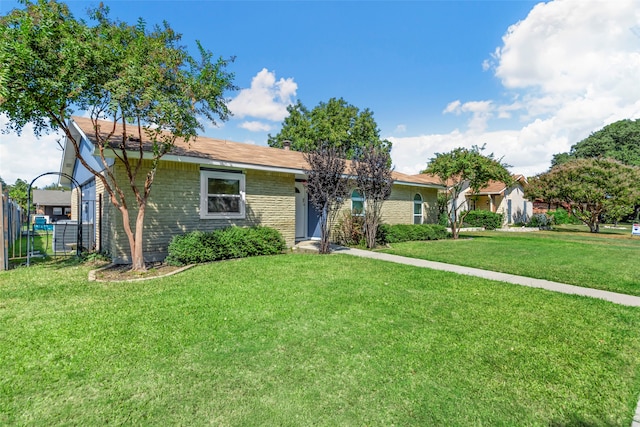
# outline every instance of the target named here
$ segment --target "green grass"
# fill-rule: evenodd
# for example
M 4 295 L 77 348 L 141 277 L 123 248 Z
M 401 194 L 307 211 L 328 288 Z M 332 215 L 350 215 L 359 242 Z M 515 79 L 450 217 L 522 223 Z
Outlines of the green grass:
M 596 300 L 435 271 L 340 255 L 289 255 L 222 262 L 195 267 L 178 275 L 147 282 L 97 284 L 86 280 L 88 267 L 49 264 L 0 272 L 0 425 L 281 425 L 350 425 L 387 426 L 391 425 L 630 426 L 640 389 L 640 310 Z
M 410 257 L 455 264 L 530 277 L 633 295 L 640 295 L 640 237 L 630 235 L 630 231 L 605 229 L 600 235 L 585 232 L 586 227 L 574 226 L 561 229 L 564 231 L 542 231 L 525 233 L 511 232 L 488 232 L 464 233 L 459 240 L 449 240 L 422 242 L 410 242 L 393 244 L 390 249 L 384 249 L 383 252 Z

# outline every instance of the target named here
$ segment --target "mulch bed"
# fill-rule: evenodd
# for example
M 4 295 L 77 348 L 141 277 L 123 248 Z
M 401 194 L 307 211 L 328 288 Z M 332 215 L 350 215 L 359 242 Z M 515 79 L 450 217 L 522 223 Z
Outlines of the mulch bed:
M 90 272 L 90 280 L 105 281 L 131 281 L 146 280 L 165 276 L 176 273 L 190 267 L 191 266 L 173 266 L 161 263 L 146 263 L 147 271 L 141 272 L 131 270 L 131 265 L 125 264 L 111 264 L 94 271 Z

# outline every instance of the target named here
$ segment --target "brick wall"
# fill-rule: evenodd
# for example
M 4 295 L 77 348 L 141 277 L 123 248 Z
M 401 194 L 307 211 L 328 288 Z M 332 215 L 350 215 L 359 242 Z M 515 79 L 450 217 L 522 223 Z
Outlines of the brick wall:
M 288 246 L 293 246 L 295 238 L 295 210 L 294 175 L 282 173 L 246 170 L 246 217 L 242 219 L 200 219 L 200 165 L 164 161 L 158 169 L 149 200 L 146 207 L 143 232 L 145 259 L 149 261 L 163 260 L 167 254 L 167 248 L 172 236 L 195 230 L 209 231 L 233 225 L 240 226 L 262 225 L 277 229 L 283 236 Z M 110 205 L 105 196 L 105 211 L 103 217 L 103 231 L 110 236 L 103 236 L 103 245 L 110 253 L 114 262 L 129 263 L 129 245 L 122 224 L 122 218 L 119 212 Z M 136 209 L 130 209 L 130 220 L 133 225 L 137 214 Z M 115 170 L 116 176 L 123 176 L 124 169 L 120 164 Z
M 422 198 L 423 223 L 437 223 L 438 219 L 437 202 L 437 189 L 408 186 L 402 186 L 396 185 L 393 188 L 390 198 L 384 203 L 382 211 L 383 218 L 383 222 L 389 224 L 413 224 L 414 198 L 415 194 L 420 194 Z

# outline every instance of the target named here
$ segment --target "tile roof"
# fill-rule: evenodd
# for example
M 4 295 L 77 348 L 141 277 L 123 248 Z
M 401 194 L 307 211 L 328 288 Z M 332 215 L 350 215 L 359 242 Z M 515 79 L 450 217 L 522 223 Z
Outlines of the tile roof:
M 236 142 L 201 136 L 187 143 L 182 139 L 177 140 L 174 148 L 166 155 L 165 159 L 169 160 L 181 157 L 214 161 L 241 165 L 248 168 L 255 167 L 267 167 L 301 171 L 309 168 L 302 152 Z M 434 177 L 408 175 L 394 171 L 392 177 L 399 183 L 435 186 L 440 186 L 439 181 Z M 82 117 L 72 117 L 73 120 L 86 136 L 95 143 L 93 125 L 91 119 Z M 113 126 L 113 122 L 101 121 L 99 132 L 106 137 L 109 129 Z M 145 137 L 143 141 L 143 150 L 149 151 L 151 147 L 151 141 Z M 112 142 L 119 142 L 119 137 L 111 137 Z

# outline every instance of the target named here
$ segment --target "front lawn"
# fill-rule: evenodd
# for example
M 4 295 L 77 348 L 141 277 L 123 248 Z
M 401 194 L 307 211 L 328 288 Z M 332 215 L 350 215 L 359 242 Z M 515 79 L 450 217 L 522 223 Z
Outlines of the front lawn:
M 640 310 L 601 301 L 412 267 L 341 255 L 288 255 L 228 261 L 199 266 L 174 276 L 147 282 L 99 283 L 86 281 L 88 267 L 47 264 L 0 273 L 0 424 L 5 425 L 313 425 L 438 425 L 457 426 L 480 425 L 546 426 L 585 425 L 630 425 L 640 390 Z
M 630 228 L 624 235 L 618 230 L 605 228 L 601 234 L 584 233 L 585 227 L 579 228 L 574 227 L 561 231 L 513 232 L 489 231 L 462 234 L 460 240 L 449 240 L 422 242 L 411 242 L 392 244 L 390 249 L 383 249 L 387 253 L 496 271 L 587 287 L 640 296 L 640 237 L 630 235 Z

